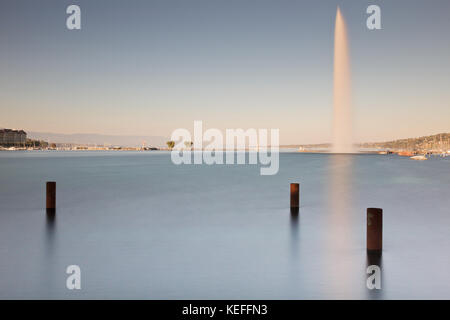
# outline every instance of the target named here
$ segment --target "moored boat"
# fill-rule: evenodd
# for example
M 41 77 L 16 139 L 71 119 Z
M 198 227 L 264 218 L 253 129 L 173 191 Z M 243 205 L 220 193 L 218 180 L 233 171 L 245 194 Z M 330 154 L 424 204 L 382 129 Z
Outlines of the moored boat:
M 418 156 L 414 156 L 410 157 L 410 159 L 415 160 L 427 160 L 428 158 L 424 155 L 416 155 Z
M 399 156 L 407 156 L 409 157 L 414 156 L 414 153 L 409 151 L 401 151 L 397 153 Z

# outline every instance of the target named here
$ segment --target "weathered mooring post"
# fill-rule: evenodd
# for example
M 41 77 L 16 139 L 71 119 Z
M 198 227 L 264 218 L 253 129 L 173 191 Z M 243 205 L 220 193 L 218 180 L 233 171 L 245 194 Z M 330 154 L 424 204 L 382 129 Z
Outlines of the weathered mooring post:
M 294 212 L 298 212 L 300 206 L 299 199 L 299 184 L 297 183 L 291 183 L 290 186 L 290 204 L 291 212 L 296 211 Z
M 56 182 L 51 181 L 47 181 L 49 182 L 46 182 L 46 207 L 47 211 L 54 211 L 56 208 Z
M 379 208 L 367 208 L 367 253 L 382 253 L 382 216 L 383 210 Z

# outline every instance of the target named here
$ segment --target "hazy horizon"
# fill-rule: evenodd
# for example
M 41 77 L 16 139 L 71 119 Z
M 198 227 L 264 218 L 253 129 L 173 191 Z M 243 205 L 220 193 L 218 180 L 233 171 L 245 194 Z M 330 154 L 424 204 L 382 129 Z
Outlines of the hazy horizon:
M 68 31 L 65 25 L 67 7 L 72 1 L 42 1 L 38 3 L 19 0 L 0 3 L 0 39 L 4 45 L 0 51 L 1 77 L 1 127 L 62 134 L 93 134 L 127 136 L 155 136 L 170 137 L 172 131 L 178 128 L 192 129 L 194 120 L 202 120 L 205 128 L 279 128 L 281 145 L 326 143 L 331 141 L 333 70 L 333 41 L 336 10 L 338 4 L 347 23 L 349 37 L 355 141 L 385 141 L 450 132 L 450 61 L 450 40 L 445 33 L 450 27 L 447 14 L 450 5 L 449 1 L 397 1 L 393 2 L 353 1 L 208 1 L 204 0 L 180 1 L 76 1 L 81 8 L 82 30 Z M 382 30 L 367 30 L 366 25 L 366 7 L 374 3 L 381 7 Z

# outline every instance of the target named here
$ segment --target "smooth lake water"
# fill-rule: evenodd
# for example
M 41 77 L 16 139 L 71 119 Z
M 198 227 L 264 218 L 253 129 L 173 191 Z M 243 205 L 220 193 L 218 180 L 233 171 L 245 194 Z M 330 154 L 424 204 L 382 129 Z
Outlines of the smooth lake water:
M 167 152 L 0 152 L 0 299 L 30 298 L 50 299 L 54 298 L 180 299 L 450 299 L 450 157 L 416 161 L 392 155 L 347 155 L 280 153 L 280 172 L 273 176 L 261 176 L 258 165 L 173 165 Z M 368 290 L 366 286 L 368 260 L 365 247 L 366 207 L 379 207 L 384 209 L 384 250 L 381 260 L 382 290 Z M 57 208 L 55 218 L 47 215 L 45 209 L 45 183 L 49 179 L 57 182 Z M 290 182 L 300 182 L 301 204 L 299 217 L 291 216 L 289 208 L 289 186 Z M 66 285 L 66 266 L 74 264 L 81 267 L 81 290 L 67 290 Z

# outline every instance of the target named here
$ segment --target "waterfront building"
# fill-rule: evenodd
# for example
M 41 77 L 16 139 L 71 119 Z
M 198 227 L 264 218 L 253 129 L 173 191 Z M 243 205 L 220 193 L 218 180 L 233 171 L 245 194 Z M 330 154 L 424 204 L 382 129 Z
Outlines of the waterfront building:
M 0 129 L 0 145 L 11 146 L 16 146 L 24 145 L 26 142 L 27 136 L 26 132 L 22 130 L 4 129 Z

